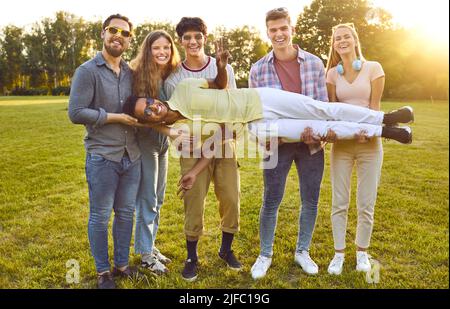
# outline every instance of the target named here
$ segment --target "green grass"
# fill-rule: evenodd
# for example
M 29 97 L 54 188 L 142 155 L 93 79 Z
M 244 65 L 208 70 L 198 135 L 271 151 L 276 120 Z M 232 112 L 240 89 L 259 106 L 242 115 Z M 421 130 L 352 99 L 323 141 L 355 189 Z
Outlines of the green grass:
M 354 243 L 356 224 L 356 212 L 354 192 L 350 208 L 347 239 L 347 258 L 342 276 L 330 276 L 325 270 L 334 253 L 330 218 L 331 192 L 329 174 L 328 148 L 317 223 L 310 253 L 320 267 L 318 276 L 306 276 L 293 261 L 297 231 L 299 208 L 299 197 L 295 167 L 291 170 L 284 200 L 280 208 L 278 226 L 275 241 L 273 264 L 265 278 L 256 282 L 252 280 L 249 271 L 259 252 L 258 219 L 262 193 L 262 173 L 257 159 L 241 159 L 241 230 L 234 243 L 234 250 L 244 264 L 244 271 L 237 273 L 227 269 L 217 257 L 220 240 L 218 206 L 211 187 L 206 206 L 206 232 L 199 244 L 200 267 L 199 279 L 193 283 L 184 282 L 180 275 L 185 257 L 185 244 L 183 232 L 183 204 L 176 196 L 176 184 L 179 178 L 179 166 L 176 158 L 170 160 L 166 199 L 161 214 L 161 224 L 156 246 L 173 260 L 168 276 L 158 278 L 148 275 L 146 280 L 120 282 L 118 286 L 126 288 L 449 288 L 449 189 L 448 185 L 449 133 L 448 102 L 414 102 L 416 119 L 413 144 L 405 146 L 392 141 L 384 142 L 385 157 L 375 216 L 375 223 L 370 253 L 382 266 L 379 284 L 368 284 L 363 274 L 355 272 Z M 0 288 L 94 288 L 96 284 L 94 265 L 87 238 L 88 194 L 84 171 L 85 156 L 83 142 L 84 128 L 70 123 L 67 116 L 67 97 L 4 98 L 0 96 L 0 136 L 2 151 L 0 162 Z M 66 261 L 74 258 L 80 263 L 81 280 L 79 284 L 66 284 Z M 401 106 L 401 102 L 383 102 L 383 109 L 388 110 Z M 130 263 L 138 263 L 138 257 L 132 255 Z

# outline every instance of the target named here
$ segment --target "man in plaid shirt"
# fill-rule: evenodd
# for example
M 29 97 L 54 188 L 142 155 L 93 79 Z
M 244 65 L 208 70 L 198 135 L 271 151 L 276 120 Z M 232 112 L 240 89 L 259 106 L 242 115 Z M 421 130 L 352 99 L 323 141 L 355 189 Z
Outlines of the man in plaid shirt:
M 303 132 L 302 137 L 303 142 L 281 144 L 278 149 L 278 163 L 274 169 L 264 169 L 264 199 L 260 214 L 260 253 L 251 270 L 253 279 L 258 279 L 264 277 L 272 262 L 274 236 L 279 206 L 283 198 L 287 176 L 293 161 L 296 165 L 299 181 L 302 207 L 299 222 L 299 228 L 295 256 L 295 261 L 307 274 L 317 274 L 318 266 L 309 255 L 309 250 L 317 215 L 317 208 L 324 167 L 324 153 L 321 142 L 312 135 L 308 129 Z M 268 11 L 266 18 L 267 34 L 271 41 L 273 50 L 253 65 L 250 72 L 249 88 L 264 87 L 271 87 L 293 92 L 300 93 L 321 101 L 328 101 L 324 65 L 320 59 L 292 44 L 292 36 L 294 29 L 288 12 L 284 7 Z M 332 140 L 335 135 L 331 131 L 327 139 Z

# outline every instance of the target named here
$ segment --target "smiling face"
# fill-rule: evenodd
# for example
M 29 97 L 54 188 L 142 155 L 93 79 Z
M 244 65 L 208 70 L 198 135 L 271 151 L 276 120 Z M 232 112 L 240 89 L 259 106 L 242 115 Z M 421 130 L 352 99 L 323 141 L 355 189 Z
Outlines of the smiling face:
M 131 37 L 123 37 L 119 31 L 115 34 L 111 34 L 108 30 L 103 30 L 101 34 L 103 41 L 104 48 L 108 54 L 115 58 L 120 57 L 125 50 L 129 47 Z M 129 25 L 125 20 L 115 18 L 110 21 L 109 26 L 124 30 L 130 31 Z
M 344 55 L 349 54 L 355 57 L 356 57 L 356 49 L 357 43 L 350 29 L 343 27 L 335 30 L 333 38 L 333 47 L 338 54 L 342 57 Z
M 293 28 L 290 24 L 287 18 L 280 18 L 282 19 L 271 20 L 267 21 L 267 33 L 268 37 L 271 41 L 272 45 L 274 49 L 280 49 L 285 48 L 292 45 Z
M 153 103 L 149 105 L 145 98 L 139 98 L 136 102 L 134 114 L 140 120 L 144 122 L 151 123 L 159 123 L 165 121 L 166 117 L 168 113 L 168 109 L 166 105 L 162 102 L 156 99 L 155 98 Z
M 186 53 L 186 57 L 200 57 L 204 55 L 204 45 L 206 42 L 206 37 L 202 32 L 196 31 L 185 31 L 181 38 L 181 44 L 184 49 Z
M 151 51 L 154 62 L 160 66 L 164 66 L 168 64 L 171 59 L 171 53 L 172 55 L 171 47 L 171 43 L 165 37 L 161 36 L 161 37 L 154 41 L 151 47 Z

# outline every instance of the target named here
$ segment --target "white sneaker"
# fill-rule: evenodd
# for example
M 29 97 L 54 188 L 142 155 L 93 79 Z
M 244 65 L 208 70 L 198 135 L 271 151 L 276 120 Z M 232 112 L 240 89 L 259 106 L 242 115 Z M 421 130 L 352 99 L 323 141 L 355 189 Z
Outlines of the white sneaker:
M 335 253 L 335 254 L 329 265 L 328 269 L 328 273 L 330 274 L 339 275 L 342 273 L 344 261 L 345 259 L 345 254 L 343 253 Z
M 171 261 L 171 259 L 170 259 L 164 255 L 155 247 L 153 249 L 153 255 L 157 260 L 166 265 L 170 263 Z
M 318 272 L 318 267 L 317 265 L 311 258 L 308 251 L 304 250 L 299 253 L 295 252 L 295 262 L 300 265 L 303 270 L 307 273 L 311 275 L 317 274 Z
M 371 270 L 371 266 L 368 253 L 364 251 L 357 251 L 356 254 L 356 258 L 357 262 L 356 269 L 358 271 L 364 272 L 368 272 Z
M 145 268 L 149 270 L 153 273 L 159 276 L 165 274 L 169 272 L 168 268 L 157 259 L 153 256 L 144 256 L 141 262 L 141 267 Z
M 272 260 L 272 258 L 265 257 L 261 255 L 259 255 L 256 261 L 253 265 L 251 269 L 251 272 L 252 278 L 256 280 L 264 277 L 271 264 Z

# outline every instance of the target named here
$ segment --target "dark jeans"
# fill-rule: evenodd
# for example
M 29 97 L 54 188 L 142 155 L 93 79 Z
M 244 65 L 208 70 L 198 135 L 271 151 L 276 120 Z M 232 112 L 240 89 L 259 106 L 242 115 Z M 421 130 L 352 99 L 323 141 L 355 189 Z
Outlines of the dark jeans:
M 260 213 L 260 254 L 266 257 L 271 257 L 273 254 L 273 248 L 274 236 L 277 222 L 278 210 L 284 194 L 287 176 L 289 172 L 293 162 L 295 162 L 299 179 L 299 184 L 301 200 L 301 212 L 299 220 L 299 229 L 296 248 L 296 252 L 309 249 L 315 225 L 317 214 L 317 208 L 324 167 L 324 154 L 323 149 L 311 156 L 308 145 L 302 143 L 288 143 L 280 145 L 278 149 L 278 163 L 276 167 L 272 169 L 264 169 L 264 193 L 263 204 Z

